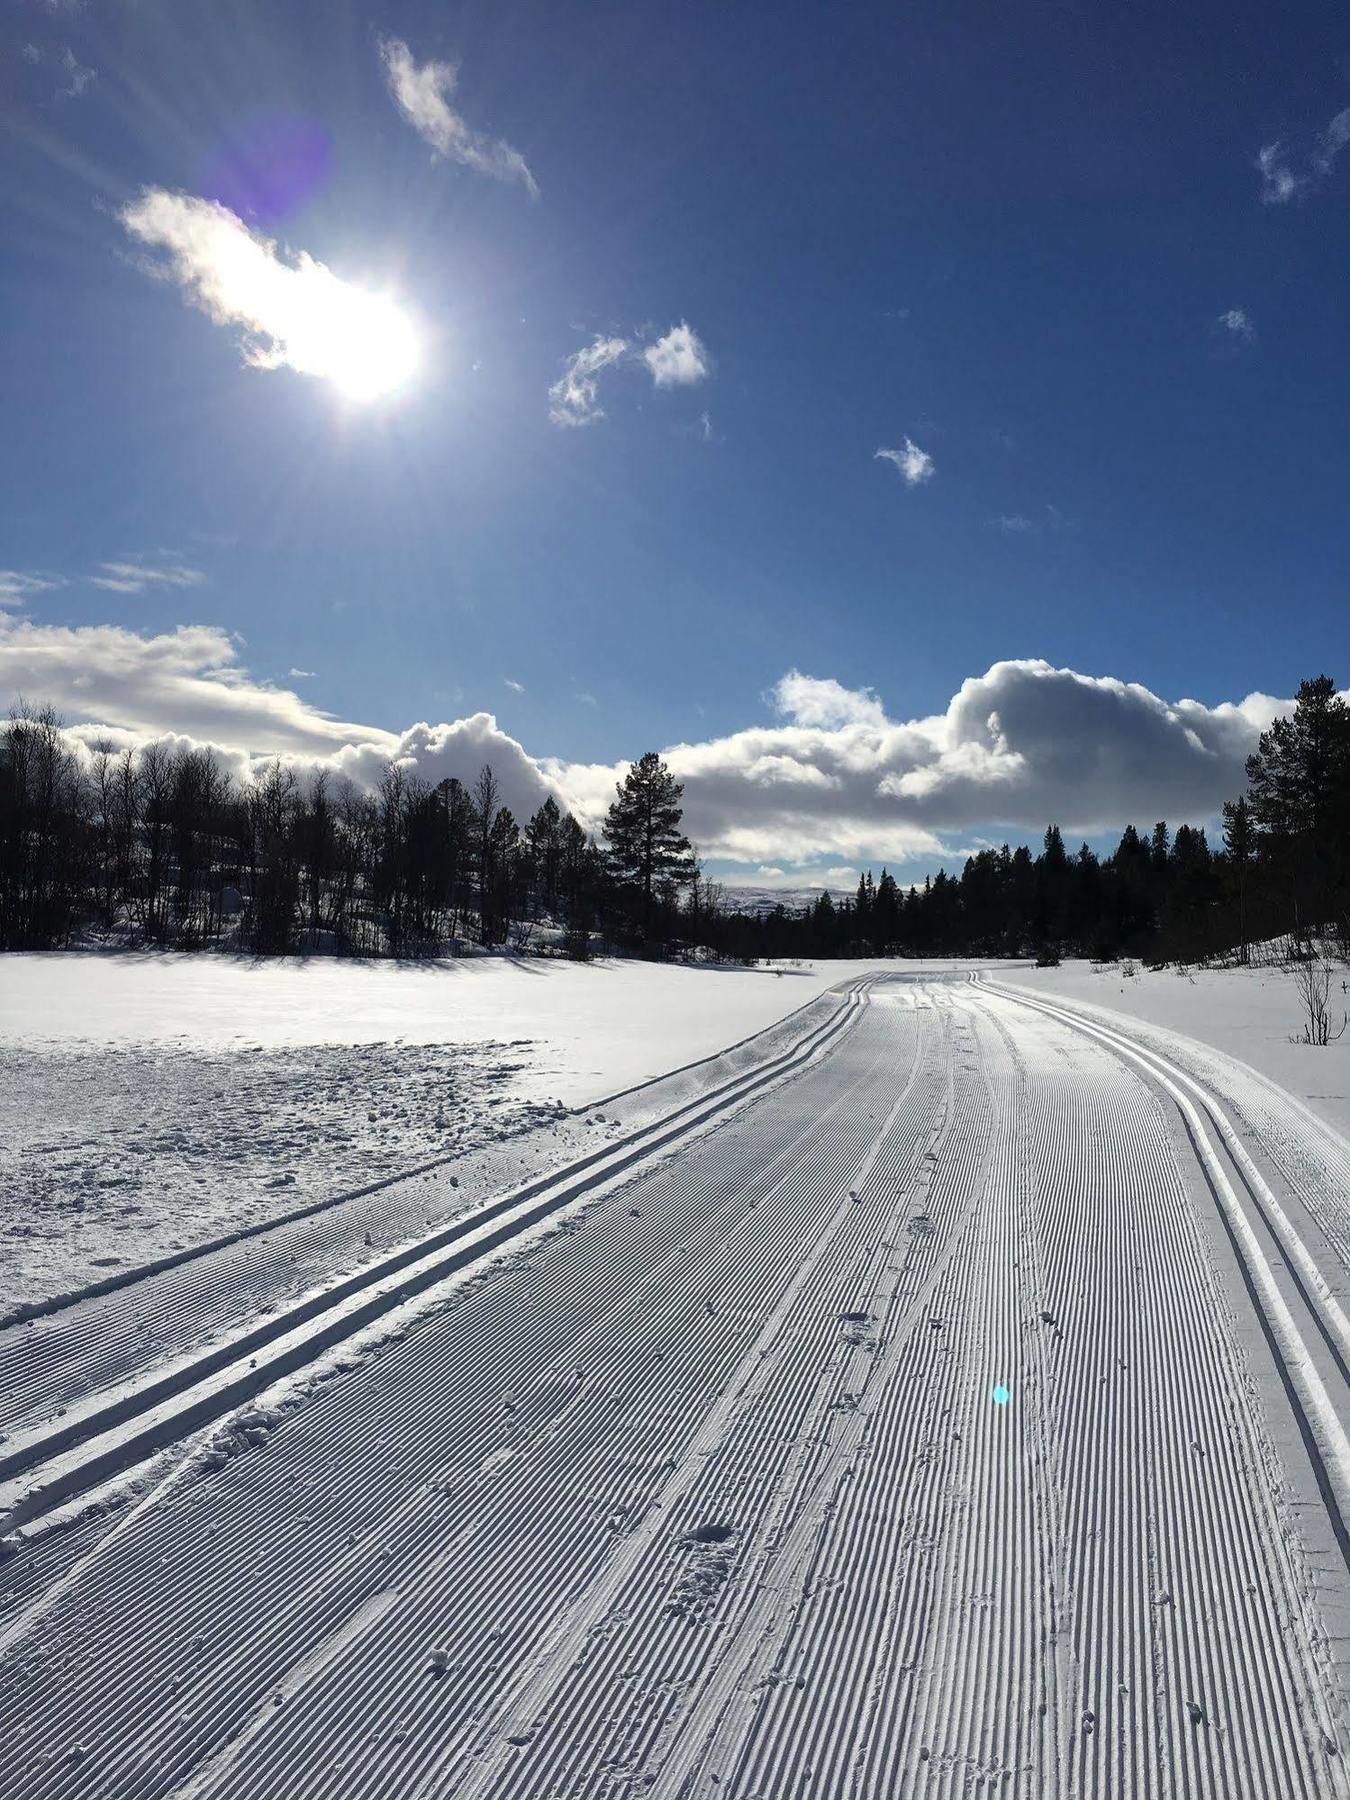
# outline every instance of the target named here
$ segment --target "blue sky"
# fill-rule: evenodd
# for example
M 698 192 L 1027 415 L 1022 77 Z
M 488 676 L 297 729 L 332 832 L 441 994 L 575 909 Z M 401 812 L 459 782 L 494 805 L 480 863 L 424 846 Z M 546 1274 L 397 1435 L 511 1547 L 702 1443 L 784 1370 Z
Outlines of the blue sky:
M 209 4 L 204 0 L 16 0 L 0 27 L 4 431 L 0 563 L 16 577 L 0 636 L 0 688 L 43 682 L 72 722 L 210 736 L 241 752 L 286 747 L 247 725 L 211 734 L 138 673 L 140 651 L 189 626 L 238 635 L 181 679 L 294 696 L 299 752 L 310 710 L 383 734 L 489 712 L 522 755 L 522 803 L 540 780 L 594 806 L 609 766 L 650 746 L 737 744 L 688 762 L 696 822 L 727 872 L 810 871 L 884 855 L 908 868 L 1066 805 L 1092 831 L 1160 792 L 1201 817 L 1229 790 L 1262 708 L 1199 732 L 1207 767 L 1178 774 L 1165 758 L 1197 754 L 1174 704 L 1285 695 L 1322 667 L 1346 679 L 1350 161 L 1332 124 L 1350 103 L 1350 24 L 1334 7 L 693 6 Z M 419 372 L 395 397 L 354 405 L 321 376 L 243 366 L 239 327 L 192 306 L 124 221 L 145 190 L 232 202 L 242 226 L 402 304 L 423 340 Z M 986 721 L 903 752 L 878 744 L 854 794 L 849 746 L 791 734 L 883 731 L 947 715 L 964 682 L 1025 659 L 1146 688 L 1171 729 L 1143 737 L 1134 787 L 1105 778 L 1077 797 L 1028 771 L 1031 748 Z M 413 64 L 458 63 L 452 105 L 481 155 L 440 155 L 395 101 L 381 47 L 394 41 Z M 1052 752 L 1099 774 L 1131 762 L 1115 690 L 1077 687 L 1113 712 L 1104 724 L 1071 707 Z M 626 358 L 596 376 L 601 419 L 551 423 L 548 389 L 596 337 L 626 341 Z M 658 387 L 641 356 L 683 321 L 701 346 L 701 379 Z M 794 669 L 856 697 L 792 712 L 778 683 Z M 967 794 L 972 745 L 996 756 L 983 807 Z M 828 830 L 808 787 L 855 819 L 850 832 Z M 913 444 L 922 480 L 875 453 Z M 762 756 L 810 764 L 800 784 Z

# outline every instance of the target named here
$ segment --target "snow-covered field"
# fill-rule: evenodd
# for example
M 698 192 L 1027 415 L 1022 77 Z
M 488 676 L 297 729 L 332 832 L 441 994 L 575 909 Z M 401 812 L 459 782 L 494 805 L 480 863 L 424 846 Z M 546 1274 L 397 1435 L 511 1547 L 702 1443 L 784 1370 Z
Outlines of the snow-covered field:
M 257 961 L 202 955 L 67 954 L 0 957 L 0 1314 L 432 1162 L 489 1144 L 696 1059 L 760 1030 L 854 971 L 845 963 L 771 971 L 610 962 L 589 965 L 485 958 L 438 964 Z

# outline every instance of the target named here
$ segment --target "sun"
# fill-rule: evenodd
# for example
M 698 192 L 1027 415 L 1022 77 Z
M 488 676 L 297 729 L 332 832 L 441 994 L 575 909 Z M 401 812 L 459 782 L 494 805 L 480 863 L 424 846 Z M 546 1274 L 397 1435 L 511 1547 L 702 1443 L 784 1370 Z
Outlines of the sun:
M 409 317 L 391 298 L 348 287 L 340 297 L 330 295 L 309 322 L 314 359 L 335 388 L 350 402 L 368 403 L 388 398 L 409 389 L 423 361 L 419 336 Z

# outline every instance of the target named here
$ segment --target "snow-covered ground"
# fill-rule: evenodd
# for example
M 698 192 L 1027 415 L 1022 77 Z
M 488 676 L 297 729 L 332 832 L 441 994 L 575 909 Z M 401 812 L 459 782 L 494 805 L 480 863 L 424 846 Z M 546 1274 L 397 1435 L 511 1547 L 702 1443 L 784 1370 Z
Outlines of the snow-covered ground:
M 773 1065 L 757 1046 L 721 1061 L 720 1091 L 692 1073 L 479 1156 L 508 1162 L 527 1142 L 605 1137 L 602 1153 L 531 1194 L 517 1226 L 485 1208 L 454 1223 L 447 1171 L 403 1187 L 450 1260 L 415 1297 L 404 1255 L 356 1273 L 347 1297 L 381 1339 L 315 1367 L 316 1296 L 285 1292 L 299 1245 L 283 1230 L 0 1334 L 0 1501 L 14 1530 L 0 1553 L 0 1764 L 12 1799 L 329 1800 L 348 1794 L 563 1795 L 1190 1795 L 1350 1799 L 1350 1583 L 1338 1544 L 1350 1507 L 1345 1311 L 1350 1301 L 1350 1183 L 1236 1121 L 1230 1138 L 1203 1091 L 1182 1105 L 1122 1039 L 1160 1029 L 1134 1021 L 1106 1033 L 998 986 L 901 966 L 811 1008 L 814 1030 Z M 125 1487 L 57 1519 L 53 1500 L 89 1496 L 123 1432 Z M 276 1312 L 221 1319 L 265 1287 Z M 1286 1101 L 1289 1142 L 1321 1129 Z M 1174 1058 L 1220 1055 L 1165 1033 Z M 202 1394 L 233 1382 L 243 1406 Z M 349 1249 L 362 1227 L 341 1207 Z
M 465 1154 L 728 1047 L 874 964 L 835 962 L 752 969 L 603 961 L 589 965 L 492 957 L 430 965 L 98 953 L 0 957 L 0 1314 L 452 1155 Z M 1127 1014 L 1147 1029 L 1180 1033 L 1256 1069 L 1350 1136 L 1350 1035 L 1323 1050 L 1296 1043 L 1300 1005 L 1289 976 L 1278 969 L 1137 973 L 1075 961 L 1053 971 L 1008 964 L 984 965 L 995 979 L 1047 996 Z M 974 970 L 978 964 L 889 964 L 907 973 Z
M 783 1017 L 860 967 L 833 963 L 773 971 L 622 962 L 570 963 L 484 958 L 438 964 L 259 961 L 212 956 L 91 954 L 0 957 L 0 1310 L 46 1298 L 449 1155 L 464 1153 L 720 1050 Z
M 1095 965 L 1075 960 L 1052 970 L 1010 965 L 996 977 L 1044 997 L 1105 1008 L 1155 1028 L 1179 1033 L 1241 1061 L 1301 1101 L 1344 1136 L 1350 1136 L 1350 1033 L 1324 1048 L 1297 1042 L 1302 1024 L 1302 1006 L 1289 971 L 1283 968 L 1147 970 L 1142 964 Z M 1350 970 L 1341 970 L 1333 981 L 1332 1012 L 1336 1021 L 1350 1005 L 1350 993 L 1342 992 L 1341 981 L 1350 985 Z

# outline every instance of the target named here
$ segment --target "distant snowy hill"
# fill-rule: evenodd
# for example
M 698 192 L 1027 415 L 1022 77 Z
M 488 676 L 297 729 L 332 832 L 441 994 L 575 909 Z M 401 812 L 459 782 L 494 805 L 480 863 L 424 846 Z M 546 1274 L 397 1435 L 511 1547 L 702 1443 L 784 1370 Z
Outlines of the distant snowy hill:
M 725 884 L 723 890 L 726 905 L 734 911 L 759 915 L 770 913 L 780 905 L 790 912 L 798 912 L 814 904 L 822 889 L 818 887 L 781 889 L 751 886 L 736 886 Z M 831 889 L 832 897 L 839 898 L 843 890 Z

